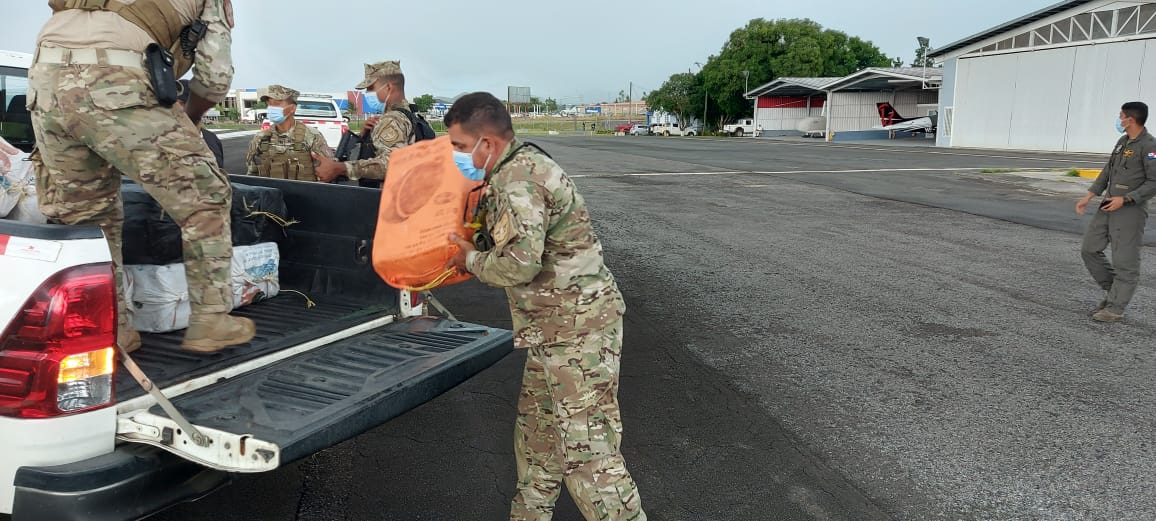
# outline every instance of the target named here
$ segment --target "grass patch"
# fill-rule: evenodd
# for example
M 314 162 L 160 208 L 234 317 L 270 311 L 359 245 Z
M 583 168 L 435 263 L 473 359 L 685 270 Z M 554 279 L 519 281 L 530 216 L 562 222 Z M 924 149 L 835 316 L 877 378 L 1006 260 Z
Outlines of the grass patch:
M 1011 169 L 990 168 L 980 170 L 980 173 L 989 174 L 993 174 L 1010 173 L 1016 171 Z
M 1070 168 L 1064 175 L 1067 177 L 1080 177 L 1080 174 L 1079 170 L 1075 168 Z

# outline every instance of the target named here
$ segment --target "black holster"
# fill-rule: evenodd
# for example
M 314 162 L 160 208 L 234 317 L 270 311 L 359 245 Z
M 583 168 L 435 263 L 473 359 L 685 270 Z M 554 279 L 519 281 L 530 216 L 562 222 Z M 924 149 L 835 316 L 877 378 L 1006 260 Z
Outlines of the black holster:
M 160 105 L 170 108 L 178 99 L 179 92 L 173 68 L 174 59 L 171 53 L 157 44 L 152 42 L 145 50 L 145 61 L 152 88 Z

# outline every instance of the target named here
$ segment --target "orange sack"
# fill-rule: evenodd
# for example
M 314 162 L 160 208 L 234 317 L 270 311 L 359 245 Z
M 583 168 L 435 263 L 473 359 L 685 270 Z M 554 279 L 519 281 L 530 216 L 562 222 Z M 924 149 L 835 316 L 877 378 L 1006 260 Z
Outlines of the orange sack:
M 383 188 L 373 248 L 373 267 L 384 281 L 395 288 L 422 291 L 467 280 L 473 275 L 445 268 L 446 263 L 458 252 L 458 247 L 447 238 L 452 232 L 468 240 L 473 235 L 466 223 L 474 194 L 484 182 L 467 179 L 454 163 L 452 145 L 447 135 L 396 150 L 391 153 Z

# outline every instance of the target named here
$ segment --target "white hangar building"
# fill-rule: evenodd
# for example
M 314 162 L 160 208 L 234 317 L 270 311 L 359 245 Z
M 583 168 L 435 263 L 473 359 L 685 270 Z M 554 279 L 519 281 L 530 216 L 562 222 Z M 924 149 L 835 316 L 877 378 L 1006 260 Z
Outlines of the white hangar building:
M 1113 126 L 1121 105 L 1128 101 L 1144 101 L 1156 110 L 1156 2 L 1105 0 L 1067 0 L 935 50 L 929 55 L 943 63 L 943 81 L 939 96 L 938 146 L 1085 152 L 1108 152 L 1118 136 Z

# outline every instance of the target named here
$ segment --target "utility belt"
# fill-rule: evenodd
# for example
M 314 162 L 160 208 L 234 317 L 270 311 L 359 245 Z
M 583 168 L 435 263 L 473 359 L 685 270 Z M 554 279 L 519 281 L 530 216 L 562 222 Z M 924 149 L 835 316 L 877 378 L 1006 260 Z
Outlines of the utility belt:
M 69 65 L 108 65 L 140 69 L 144 69 L 144 55 L 139 52 L 126 50 L 110 49 L 76 48 L 52 47 L 43 46 L 38 48 L 34 63 Z
M 177 81 L 173 67 L 175 60 L 169 51 L 154 43 L 149 45 L 144 53 L 129 50 L 88 48 L 39 47 L 34 58 L 34 63 L 69 65 L 105 65 L 141 69 L 148 73 L 150 84 L 158 101 L 162 106 L 171 107 L 178 99 L 180 92 L 180 85 Z

